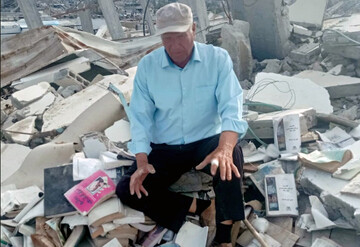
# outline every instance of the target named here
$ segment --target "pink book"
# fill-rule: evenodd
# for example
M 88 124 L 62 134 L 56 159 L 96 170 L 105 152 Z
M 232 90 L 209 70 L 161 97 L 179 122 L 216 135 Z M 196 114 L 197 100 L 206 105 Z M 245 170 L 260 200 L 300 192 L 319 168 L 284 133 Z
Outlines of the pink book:
M 98 170 L 90 176 L 78 184 L 74 186 L 64 194 L 68 201 L 83 215 L 87 215 L 94 207 L 112 196 L 115 192 L 116 187 L 114 183 L 110 177 L 102 170 Z

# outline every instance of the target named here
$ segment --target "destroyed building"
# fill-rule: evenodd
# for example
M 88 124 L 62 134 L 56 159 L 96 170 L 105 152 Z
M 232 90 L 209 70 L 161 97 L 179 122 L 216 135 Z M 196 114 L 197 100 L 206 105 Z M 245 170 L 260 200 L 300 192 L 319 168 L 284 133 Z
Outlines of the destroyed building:
M 35 1 L 18 0 L 18 4 L 28 28 L 13 36 L 1 38 L 1 246 L 179 246 L 186 247 L 210 246 L 216 230 L 215 224 L 214 195 L 211 189 L 211 177 L 195 171 L 187 173 L 168 189 L 190 196 L 206 198 L 212 201 L 211 206 L 199 217 L 189 216 L 177 235 L 166 229 L 160 232 L 157 239 L 150 241 L 147 236 L 158 229 L 156 223 L 144 214 L 125 205 L 114 195 L 113 187 L 136 158 L 126 149 L 131 137 L 127 113 L 138 63 L 144 55 L 161 46 L 161 38 L 155 35 L 154 10 L 168 1 L 137 1 L 134 5 L 112 0 L 84 1 L 80 4 L 57 2 L 57 15 L 67 8 L 79 8 L 70 14 L 79 16 L 81 28 L 70 28 L 65 25 L 46 25 L 36 8 Z M 245 158 L 243 184 L 246 219 L 232 225 L 232 246 L 356 247 L 360 242 L 360 3 L 356 0 L 273 0 L 263 1 L 231 0 L 225 1 L 181 0 L 192 8 L 198 31 L 196 41 L 223 47 L 230 54 L 236 74 L 244 91 L 243 116 L 250 128 L 240 141 Z M 72 204 L 69 194 L 72 188 L 78 188 L 89 181 L 100 169 L 102 180 L 91 185 L 94 191 L 105 181 L 109 190 L 94 208 L 83 211 Z M 142 19 L 135 22 L 121 19 L 119 9 L 125 6 L 139 10 L 151 9 L 145 16 L 147 27 Z M 102 27 L 96 28 L 90 12 L 94 4 L 103 17 Z M 218 13 L 210 12 L 207 6 L 215 6 L 223 11 Z M 11 1 L 1 1 L 2 8 L 6 5 L 12 8 Z

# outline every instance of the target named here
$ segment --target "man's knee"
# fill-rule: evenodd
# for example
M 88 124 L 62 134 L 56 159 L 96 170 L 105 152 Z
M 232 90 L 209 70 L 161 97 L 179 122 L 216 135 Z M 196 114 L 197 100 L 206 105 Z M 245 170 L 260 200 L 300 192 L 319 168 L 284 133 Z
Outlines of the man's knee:
M 118 183 L 116 189 L 116 193 L 119 198 L 122 201 L 120 202 L 126 203 L 129 199 L 131 197 L 129 184 L 130 182 L 130 176 L 126 175 L 122 177 Z

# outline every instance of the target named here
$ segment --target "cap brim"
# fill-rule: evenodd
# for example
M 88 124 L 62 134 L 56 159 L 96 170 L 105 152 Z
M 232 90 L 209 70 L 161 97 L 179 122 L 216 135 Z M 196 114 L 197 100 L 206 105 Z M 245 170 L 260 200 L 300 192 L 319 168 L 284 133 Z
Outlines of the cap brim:
M 159 35 L 170 32 L 185 32 L 193 25 L 191 24 L 187 24 L 189 25 L 173 26 L 169 26 L 161 29 L 157 29 L 155 35 Z

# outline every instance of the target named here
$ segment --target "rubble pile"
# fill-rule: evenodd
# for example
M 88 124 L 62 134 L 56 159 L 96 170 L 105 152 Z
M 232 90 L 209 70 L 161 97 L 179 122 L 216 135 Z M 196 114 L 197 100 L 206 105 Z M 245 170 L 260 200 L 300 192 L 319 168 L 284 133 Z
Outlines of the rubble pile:
M 115 195 L 115 185 L 136 158 L 127 150 L 127 143 L 131 140 L 129 120 L 127 115 L 137 63 L 142 56 L 160 46 L 160 38 L 155 36 L 119 43 L 102 39 L 94 35 L 67 28 L 53 27 L 42 27 L 3 40 L 1 46 L 1 246 L 165 246 L 209 246 L 215 235 L 215 205 L 210 176 L 194 171 L 185 174 L 168 189 L 193 197 L 211 200 L 212 204 L 200 217 L 189 215 L 178 234 L 162 227 L 142 213 L 124 205 Z M 232 25 L 225 24 L 222 31 L 221 46 L 228 50 L 234 63 L 236 73 L 244 90 L 244 117 L 249 125 L 248 132 L 240 139 L 245 161 L 243 183 L 246 219 L 233 225 L 232 234 L 232 246 L 299 246 L 306 247 L 329 246 L 356 247 L 360 241 L 360 68 L 359 46 L 355 43 L 360 41 L 359 14 L 354 13 L 359 6 L 358 1 L 346 1 L 328 0 L 314 5 L 317 15 L 320 9 L 322 17 L 290 15 L 292 49 L 284 59 L 253 60 L 250 40 L 251 28 L 247 22 L 235 20 Z M 79 197 L 73 196 L 76 189 L 82 192 Z M 290 5 L 290 13 L 297 10 L 295 5 Z M 313 1 L 299 1 L 305 4 Z M 101 196 L 95 199 L 94 194 Z

